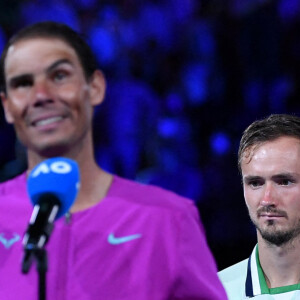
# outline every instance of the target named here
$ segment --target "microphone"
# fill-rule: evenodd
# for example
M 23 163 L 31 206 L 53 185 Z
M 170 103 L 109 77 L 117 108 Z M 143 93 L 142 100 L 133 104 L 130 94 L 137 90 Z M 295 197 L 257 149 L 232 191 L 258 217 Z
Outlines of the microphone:
M 23 239 L 23 243 L 25 251 L 22 270 L 24 274 L 29 270 L 31 263 L 32 251 L 43 249 L 49 238 L 54 226 L 54 221 L 63 216 L 70 208 L 74 202 L 78 193 L 80 185 L 80 181 L 79 168 L 76 162 L 70 159 L 61 157 L 56 157 L 44 161 L 37 165 L 30 173 L 27 182 L 27 190 L 34 208 L 30 219 L 28 227 Z

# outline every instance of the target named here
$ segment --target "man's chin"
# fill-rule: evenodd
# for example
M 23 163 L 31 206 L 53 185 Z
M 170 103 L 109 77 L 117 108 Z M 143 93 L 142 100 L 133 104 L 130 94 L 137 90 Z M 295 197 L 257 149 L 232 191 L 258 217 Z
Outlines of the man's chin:
M 272 245 L 278 246 L 282 246 L 292 241 L 298 234 L 300 233 L 295 230 L 287 230 L 285 231 L 274 228 L 264 229 L 257 228 L 260 233 L 262 238 L 268 243 Z
M 33 152 L 38 154 L 40 156 L 46 158 L 48 158 L 60 156 L 64 156 L 68 151 L 69 147 L 64 143 L 59 143 L 61 144 L 55 143 L 57 144 L 49 144 L 41 146 L 40 144 L 40 147 L 33 150 Z

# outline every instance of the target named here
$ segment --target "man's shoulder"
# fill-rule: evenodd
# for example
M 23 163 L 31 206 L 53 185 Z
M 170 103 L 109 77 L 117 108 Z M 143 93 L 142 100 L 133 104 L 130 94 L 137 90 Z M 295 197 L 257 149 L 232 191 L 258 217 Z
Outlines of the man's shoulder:
M 226 268 L 219 272 L 218 273 L 220 278 L 224 279 L 225 280 L 233 280 L 237 277 L 240 277 L 242 273 L 243 274 L 246 274 L 247 270 L 248 262 L 248 258 L 235 264 Z
M 246 259 L 233 265 L 217 273 L 221 281 L 224 286 L 227 293 L 229 299 L 243 299 L 241 298 L 234 298 L 237 297 L 241 297 L 244 295 L 245 289 L 245 285 L 246 277 L 247 273 L 248 259 Z
M 4 181 L 0 183 L 0 194 L 3 198 L 3 196 L 8 196 L 24 194 L 24 191 L 26 194 L 26 173 L 22 173 L 8 180 Z
M 9 221 L 11 219 L 12 213 L 16 216 L 18 216 L 14 223 L 18 223 L 20 221 L 24 226 L 24 217 L 28 222 L 28 218 L 32 209 L 32 205 L 30 203 L 27 192 L 26 177 L 26 173 L 17 176 L 13 178 L 6 181 L 0 183 L 0 209 L 1 219 L 5 224 L 5 220 Z
M 195 207 L 194 202 L 190 199 L 186 198 L 175 193 L 157 186 L 145 184 L 136 181 L 130 180 L 116 176 L 114 176 L 113 182 L 109 191 L 109 195 L 119 197 L 128 201 L 133 202 L 137 204 L 148 206 L 182 210 L 188 209 L 188 211 L 191 207 Z

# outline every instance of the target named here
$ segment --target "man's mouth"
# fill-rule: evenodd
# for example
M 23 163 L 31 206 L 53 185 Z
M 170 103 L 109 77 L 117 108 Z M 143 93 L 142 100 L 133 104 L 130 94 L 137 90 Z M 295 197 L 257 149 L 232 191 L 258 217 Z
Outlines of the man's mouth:
M 48 125 L 62 120 L 64 118 L 61 116 L 55 116 L 57 117 L 52 117 L 40 120 L 33 122 L 33 125 L 37 127 L 42 126 Z
M 257 215 L 258 217 L 273 218 L 279 218 L 283 217 L 286 218 L 288 217 L 286 212 L 282 210 L 273 208 L 271 207 L 263 207 L 259 209 L 258 208 Z
M 285 217 L 285 216 L 281 214 L 267 213 L 263 213 L 258 216 L 262 217 L 275 218 L 281 217 Z

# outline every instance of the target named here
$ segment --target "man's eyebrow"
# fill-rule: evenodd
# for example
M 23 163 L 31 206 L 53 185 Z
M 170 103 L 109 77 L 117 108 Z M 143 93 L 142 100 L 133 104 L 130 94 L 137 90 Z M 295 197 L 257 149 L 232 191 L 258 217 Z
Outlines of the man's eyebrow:
M 12 87 L 16 86 L 19 82 L 25 81 L 29 81 L 32 80 L 33 77 L 31 73 L 30 75 L 29 73 L 27 74 L 23 74 L 15 76 L 9 79 L 8 80 L 8 86 Z
M 296 178 L 294 177 L 300 176 L 296 173 L 291 173 L 285 172 L 287 173 L 282 173 L 276 174 L 272 176 L 271 175 L 272 180 L 289 179 Z M 243 182 L 248 182 L 260 180 L 264 177 L 253 175 L 248 175 L 243 177 Z
M 69 59 L 63 58 L 64 59 L 60 59 L 51 64 L 50 66 L 46 68 L 46 72 L 48 73 L 52 71 L 54 69 L 61 64 L 65 64 L 65 63 L 70 65 L 74 65 L 73 64 Z
M 18 82 L 21 80 L 28 80 L 33 78 L 33 74 L 31 73 L 24 73 L 26 74 L 22 74 L 14 76 L 8 79 L 8 82 L 9 86 L 13 86 Z M 49 73 L 58 66 L 65 63 L 71 65 L 73 65 L 71 61 L 68 59 L 64 58 L 56 61 L 46 68 L 46 73 Z
M 249 175 L 243 177 L 243 182 L 248 182 L 257 180 L 261 180 L 262 178 L 261 176 Z
M 296 177 L 298 175 L 295 173 L 279 173 L 281 174 L 276 174 L 272 176 L 272 179 L 287 179 Z

